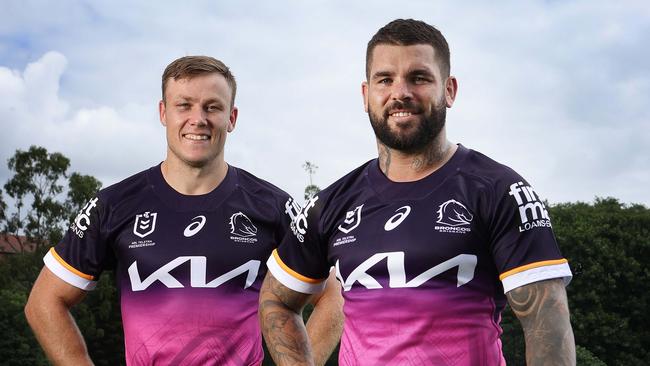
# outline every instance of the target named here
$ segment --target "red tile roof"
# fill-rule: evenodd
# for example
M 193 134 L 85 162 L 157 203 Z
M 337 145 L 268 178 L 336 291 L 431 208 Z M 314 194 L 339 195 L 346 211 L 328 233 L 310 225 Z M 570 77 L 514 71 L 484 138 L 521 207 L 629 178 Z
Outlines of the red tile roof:
M 0 254 L 14 254 L 23 252 L 33 252 L 37 247 L 35 243 L 28 241 L 27 236 L 20 236 L 9 234 L 0 234 Z

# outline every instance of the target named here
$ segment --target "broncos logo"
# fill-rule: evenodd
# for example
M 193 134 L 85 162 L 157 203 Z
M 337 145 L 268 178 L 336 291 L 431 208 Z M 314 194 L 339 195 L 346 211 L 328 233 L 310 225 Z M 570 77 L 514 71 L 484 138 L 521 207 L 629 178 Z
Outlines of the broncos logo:
M 241 237 L 248 237 L 255 236 L 257 232 L 257 228 L 253 224 L 251 220 L 244 214 L 241 211 L 232 215 L 229 222 L 231 231 L 231 234 Z
M 451 199 L 441 204 L 437 212 L 438 214 L 438 223 L 450 226 L 454 226 L 469 225 L 473 217 L 473 216 L 464 205 L 459 202 L 455 200 Z

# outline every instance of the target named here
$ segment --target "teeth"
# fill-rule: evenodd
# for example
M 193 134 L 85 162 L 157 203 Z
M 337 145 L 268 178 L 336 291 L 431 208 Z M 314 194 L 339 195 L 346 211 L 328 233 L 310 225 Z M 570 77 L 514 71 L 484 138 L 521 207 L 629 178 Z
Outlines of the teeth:
M 204 140 L 208 140 L 209 136 L 205 135 L 186 134 L 183 136 L 188 139 L 197 141 Z
M 394 112 L 396 113 L 392 113 L 391 116 L 396 117 L 404 117 L 411 116 L 411 112 Z

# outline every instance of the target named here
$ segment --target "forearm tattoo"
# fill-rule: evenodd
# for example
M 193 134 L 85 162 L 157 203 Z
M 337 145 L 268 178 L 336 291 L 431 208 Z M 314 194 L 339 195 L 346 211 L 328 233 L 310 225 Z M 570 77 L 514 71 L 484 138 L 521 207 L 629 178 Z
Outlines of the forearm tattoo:
M 264 282 L 262 288 L 259 313 L 261 320 L 263 334 L 270 354 L 278 365 L 311 365 L 313 361 L 307 334 L 300 313 L 308 297 L 307 295 L 298 294 L 283 286 L 273 276 L 268 276 Z
M 569 319 L 569 312 L 565 290 L 561 278 L 552 280 L 542 281 L 520 287 L 508 292 L 507 296 L 509 303 L 515 314 L 521 322 L 525 336 L 527 365 L 575 365 L 575 346 L 573 334 Z

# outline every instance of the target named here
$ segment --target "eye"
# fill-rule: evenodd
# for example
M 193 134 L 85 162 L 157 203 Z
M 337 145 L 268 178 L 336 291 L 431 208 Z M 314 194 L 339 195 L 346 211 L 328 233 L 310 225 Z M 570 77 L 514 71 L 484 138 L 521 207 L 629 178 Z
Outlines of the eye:
M 381 78 L 383 79 L 379 79 L 377 83 L 379 84 L 388 85 L 392 83 L 392 79 L 388 78 Z
M 176 107 L 181 110 L 186 110 L 190 109 L 190 104 L 185 102 L 184 103 L 180 103 L 176 104 Z
M 413 78 L 413 82 L 416 84 L 423 84 L 429 82 L 429 78 L 422 76 L 416 76 Z
M 221 107 L 217 105 L 209 105 L 206 107 L 206 111 L 209 112 L 217 112 L 221 110 Z

